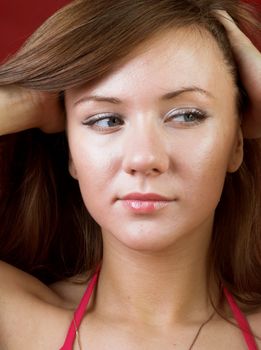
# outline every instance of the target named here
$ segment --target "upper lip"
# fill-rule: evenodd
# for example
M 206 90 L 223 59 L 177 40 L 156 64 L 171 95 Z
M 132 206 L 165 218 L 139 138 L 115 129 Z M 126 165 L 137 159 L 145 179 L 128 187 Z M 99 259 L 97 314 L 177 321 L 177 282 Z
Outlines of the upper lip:
M 123 197 L 122 199 L 125 200 L 141 200 L 146 201 L 144 200 L 151 201 L 170 201 L 170 199 L 164 196 L 154 193 L 141 193 L 135 192 L 137 193 L 130 193 Z

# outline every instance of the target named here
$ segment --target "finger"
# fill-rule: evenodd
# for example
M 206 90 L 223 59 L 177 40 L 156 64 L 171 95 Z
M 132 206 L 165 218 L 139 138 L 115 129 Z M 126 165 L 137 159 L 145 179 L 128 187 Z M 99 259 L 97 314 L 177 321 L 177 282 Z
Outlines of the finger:
M 247 44 L 252 46 L 253 45 L 250 39 L 242 32 L 233 19 L 226 11 L 222 10 L 214 10 L 217 19 L 222 23 L 226 30 L 229 37 L 230 37 L 232 46 L 233 45 L 243 45 Z

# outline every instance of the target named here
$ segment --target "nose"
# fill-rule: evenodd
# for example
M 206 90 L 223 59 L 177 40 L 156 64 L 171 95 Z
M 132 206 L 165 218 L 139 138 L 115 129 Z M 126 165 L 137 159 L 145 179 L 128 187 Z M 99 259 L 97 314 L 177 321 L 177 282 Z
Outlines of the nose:
M 156 126 L 152 127 L 141 127 L 141 124 L 140 127 L 133 130 L 128 134 L 123 152 L 124 152 L 123 164 L 123 168 L 126 173 L 133 175 L 138 174 L 142 174 L 148 176 L 156 176 L 161 174 L 167 171 L 169 167 L 169 156 L 167 150 L 166 139 Z

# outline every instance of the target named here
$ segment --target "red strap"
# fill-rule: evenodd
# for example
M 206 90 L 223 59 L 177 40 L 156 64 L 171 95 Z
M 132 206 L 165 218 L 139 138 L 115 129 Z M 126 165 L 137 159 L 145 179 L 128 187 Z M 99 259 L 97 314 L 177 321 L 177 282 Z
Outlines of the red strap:
M 242 331 L 249 350 L 258 350 L 258 348 L 248 322 L 246 318 L 241 311 L 235 301 L 233 297 L 228 291 L 225 287 L 223 287 L 224 293 L 230 306 L 236 320 L 239 326 Z
M 79 305 L 74 313 L 74 319 L 71 323 L 64 344 L 60 349 L 61 350 L 72 350 L 76 335 L 75 325 L 75 323 L 78 330 L 79 328 L 82 320 L 84 316 L 85 311 L 87 307 L 92 294 L 98 279 L 100 268 L 98 267 L 95 273 L 90 281 L 81 301 Z

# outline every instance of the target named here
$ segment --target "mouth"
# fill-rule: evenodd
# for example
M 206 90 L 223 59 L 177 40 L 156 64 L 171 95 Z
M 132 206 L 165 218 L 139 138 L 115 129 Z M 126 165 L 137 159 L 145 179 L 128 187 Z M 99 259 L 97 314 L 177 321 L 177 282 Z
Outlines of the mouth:
M 129 200 L 146 201 L 171 201 L 171 199 L 159 194 L 153 193 L 141 193 L 135 192 L 137 193 L 130 193 L 126 195 L 121 199 L 125 200 Z
M 168 206 L 174 200 L 158 194 L 152 193 L 145 193 L 147 194 L 139 193 L 130 193 L 125 196 L 121 199 L 119 200 L 121 201 L 124 208 L 134 213 L 152 213 L 162 209 Z

